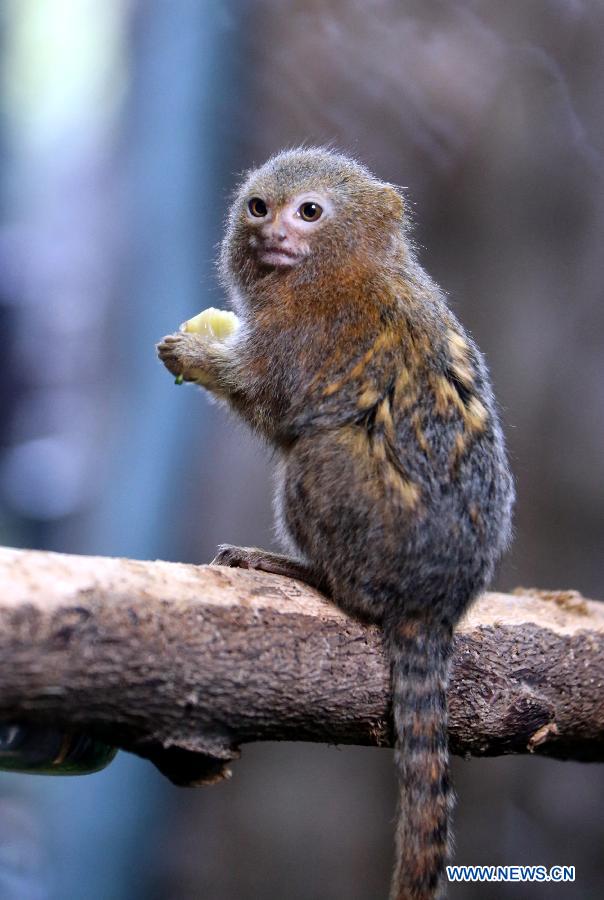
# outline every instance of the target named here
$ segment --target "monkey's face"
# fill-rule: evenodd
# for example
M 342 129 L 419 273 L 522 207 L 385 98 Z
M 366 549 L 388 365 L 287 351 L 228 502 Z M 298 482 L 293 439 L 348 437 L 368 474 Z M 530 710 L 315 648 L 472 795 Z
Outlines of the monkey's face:
M 318 190 L 299 193 L 284 201 L 278 202 L 269 196 L 254 193 L 246 200 L 245 211 L 247 230 L 247 241 L 249 252 L 261 267 L 278 268 L 290 268 L 298 265 L 309 256 L 316 236 L 328 223 L 333 214 L 333 204 L 327 193 Z
M 276 278 L 290 284 L 308 284 L 328 278 L 341 278 L 344 273 L 365 272 L 370 268 L 383 269 L 394 256 L 393 248 L 402 232 L 403 200 L 392 186 L 378 180 L 362 166 L 341 155 L 328 150 L 309 148 L 284 152 L 272 158 L 262 167 L 250 173 L 238 191 L 230 211 L 226 234 L 222 244 L 221 269 L 225 283 L 246 289 L 273 283 Z

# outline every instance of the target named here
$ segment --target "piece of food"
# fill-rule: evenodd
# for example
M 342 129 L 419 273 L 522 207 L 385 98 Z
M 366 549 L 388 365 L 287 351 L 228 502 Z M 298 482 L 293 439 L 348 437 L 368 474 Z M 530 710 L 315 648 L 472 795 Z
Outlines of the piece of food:
M 201 312 L 181 325 L 181 331 L 199 334 L 211 339 L 218 340 L 223 340 L 234 331 L 235 331 L 239 324 L 238 317 L 232 312 L 209 307 Z

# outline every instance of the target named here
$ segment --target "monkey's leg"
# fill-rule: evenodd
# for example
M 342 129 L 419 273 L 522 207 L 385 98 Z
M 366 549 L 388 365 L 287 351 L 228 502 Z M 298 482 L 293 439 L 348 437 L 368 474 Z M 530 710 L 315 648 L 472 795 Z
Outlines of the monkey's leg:
M 304 562 L 279 554 L 273 553 L 257 548 L 246 548 L 223 544 L 218 547 L 218 552 L 211 564 L 260 570 L 269 573 L 297 579 L 326 594 L 328 590 L 326 585 L 319 575 L 315 572 Z

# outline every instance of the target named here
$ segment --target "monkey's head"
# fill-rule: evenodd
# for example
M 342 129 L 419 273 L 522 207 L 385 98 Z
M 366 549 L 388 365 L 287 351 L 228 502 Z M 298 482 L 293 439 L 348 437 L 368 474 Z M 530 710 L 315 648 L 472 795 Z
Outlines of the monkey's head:
M 306 148 L 283 152 L 271 158 L 260 168 L 250 172 L 238 190 L 230 211 L 221 253 L 220 265 L 224 280 L 242 287 L 251 287 L 260 280 L 282 277 L 309 284 L 313 279 L 368 267 L 388 268 L 400 255 L 403 243 L 403 200 L 398 190 L 374 177 L 365 167 L 343 155 L 324 149 Z

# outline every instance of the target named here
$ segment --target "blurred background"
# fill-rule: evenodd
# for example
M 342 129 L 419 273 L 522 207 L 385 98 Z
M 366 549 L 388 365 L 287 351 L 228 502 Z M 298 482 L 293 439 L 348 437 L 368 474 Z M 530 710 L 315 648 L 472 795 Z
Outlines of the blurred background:
M 604 240 L 604 6 L 597 0 L 405 0 L 4 0 L 0 15 L 0 543 L 68 552 L 207 562 L 219 541 L 273 547 L 269 455 L 197 390 L 176 387 L 155 358 L 154 342 L 205 306 L 224 304 L 212 264 L 229 195 L 241 171 L 285 146 L 325 141 L 357 156 L 383 178 L 407 186 L 423 263 L 448 292 L 451 303 L 488 357 L 501 407 L 518 487 L 515 545 L 499 575 L 498 587 L 575 588 L 602 599 L 604 516 L 603 244 Z M 0 775 L 0 896 L 5 900 L 260 900 L 374 900 L 387 894 L 396 795 L 389 751 L 296 744 L 247 746 L 229 784 L 195 791 L 172 788 L 148 763 L 122 753 L 105 772 L 77 780 Z M 453 885 L 451 898 L 601 898 L 604 893 L 604 769 L 533 758 L 456 761 L 456 860 L 461 863 L 576 865 L 574 886 Z

